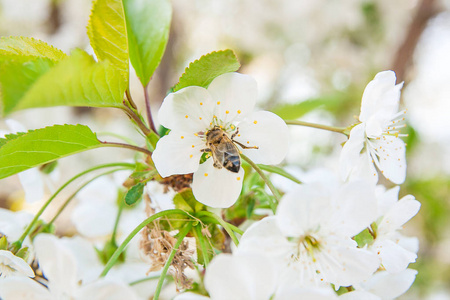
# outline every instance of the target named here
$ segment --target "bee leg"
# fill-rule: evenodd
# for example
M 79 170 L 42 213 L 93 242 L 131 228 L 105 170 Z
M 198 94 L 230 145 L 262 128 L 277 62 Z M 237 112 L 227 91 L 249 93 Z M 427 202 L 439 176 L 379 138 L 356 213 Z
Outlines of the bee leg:
M 212 152 L 210 148 L 206 148 L 204 149 L 199 150 L 202 152 Z
M 222 165 L 220 164 L 216 161 L 213 163 L 213 167 L 214 167 L 218 169 L 222 169 Z
M 239 132 L 239 128 L 237 128 L 235 132 L 235 134 L 234 132 L 231 136 L 231 140 L 232 140 L 237 136 Z
M 234 140 L 232 141 L 237 144 L 243 148 L 244 149 L 259 149 L 259 147 L 257 146 L 246 146 L 241 143 Z

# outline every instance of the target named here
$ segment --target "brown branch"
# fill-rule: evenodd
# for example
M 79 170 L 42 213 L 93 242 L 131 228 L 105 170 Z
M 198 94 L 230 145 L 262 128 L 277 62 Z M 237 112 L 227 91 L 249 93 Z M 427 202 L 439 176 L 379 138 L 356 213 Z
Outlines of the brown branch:
M 397 76 L 397 81 L 400 82 L 405 80 L 405 75 L 407 70 L 410 65 L 413 55 L 415 49 L 421 35 L 427 24 L 429 20 L 439 12 L 439 10 L 436 5 L 436 0 L 422 0 L 417 9 L 416 14 L 413 19 L 410 25 L 407 33 L 403 42 L 398 49 L 395 56 L 394 60 L 392 64 L 392 70 L 394 70 Z

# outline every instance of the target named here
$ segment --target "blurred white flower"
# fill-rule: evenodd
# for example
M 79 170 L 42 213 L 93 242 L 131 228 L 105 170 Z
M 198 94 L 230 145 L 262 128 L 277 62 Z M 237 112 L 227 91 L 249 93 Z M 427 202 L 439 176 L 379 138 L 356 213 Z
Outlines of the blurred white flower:
M 0 295 L 4 300 L 15 299 L 13 300 L 46 299 L 73 299 L 77 300 L 88 299 L 96 299 L 100 300 L 109 299 L 137 299 L 134 293 L 128 286 L 121 282 L 114 280 L 102 278 L 93 283 L 85 284 L 79 282 L 78 269 L 75 258 L 68 248 L 66 248 L 57 237 L 47 234 L 40 234 L 35 238 L 34 243 L 37 259 L 45 277 L 48 281 L 43 285 L 27 277 L 9 277 L 0 281 Z
M 318 288 L 313 287 L 307 288 L 298 286 L 296 287 L 284 285 L 278 281 L 277 269 L 271 260 L 266 257 L 257 255 L 240 255 L 220 254 L 213 259 L 206 271 L 204 281 L 205 287 L 211 297 L 208 297 L 192 293 L 185 293 L 177 296 L 174 300 L 204 300 L 208 299 L 217 300 L 283 300 L 288 299 L 292 300 L 311 299 L 325 300 L 338 298 L 330 288 Z
M 52 188 L 52 181 L 56 181 L 59 177 L 59 173 L 56 168 L 56 170 L 54 170 L 47 176 L 40 171 L 39 167 L 35 167 L 18 173 L 19 179 L 24 190 L 25 196 L 25 200 L 30 203 L 36 202 L 44 198 L 44 194 L 45 184 Z M 7 134 L 21 132 L 27 132 L 28 130 L 20 123 L 12 119 L 6 119 L 5 122 L 10 131 L 0 130 L 0 137 L 3 137 Z
M 9 241 L 15 241 L 20 238 L 26 227 L 31 221 L 33 217 L 30 213 L 22 211 L 16 212 L 11 211 L 6 209 L 0 208 L 0 233 L 7 237 Z M 25 242 L 26 246 L 30 244 L 27 239 Z
M 338 298 L 341 300 L 389 300 L 397 298 L 406 292 L 411 286 L 414 281 L 417 274 L 417 270 L 407 269 L 399 273 L 391 274 L 386 271 L 381 271 L 377 272 L 369 279 L 359 284 L 354 286 L 355 291 L 343 294 Z
M 34 273 L 32 269 L 22 258 L 15 256 L 12 252 L 5 250 L 0 250 L 0 280 L 7 277 L 12 276 L 21 276 L 34 277 Z
M 399 186 L 386 191 L 380 191 L 378 198 L 378 205 L 381 215 L 376 221 L 375 239 L 368 249 L 372 251 L 378 255 L 381 261 L 382 266 L 390 273 L 398 273 L 405 270 L 411 262 L 416 262 L 418 247 L 418 242 L 417 238 L 410 238 L 402 236 L 399 232 L 404 224 L 417 214 L 420 208 L 420 203 L 411 195 L 404 196 L 402 199 L 398 200 Z
M 405 111 L 398 112 L 400 99 L 400 93 L 403 83 L 396 85 L 396 77 L 394 71 L 385 71 L 377 74 L 374 79 L 367 86 L 363 94 L 359 119 L 361 123 L 355 126 L 350 133 L 349 139 L 345 144 L 342 150 L 340 160 L 341 170 L 341 174 L 344 180 L 365 178 L 376 183 L 378 180 L 378 176 L 375 166 L 379 169 L 384 176 L 393 183 L 400 184 L 404 182 L 406 174 L 405 144 L 399 137 L 406 135 L 400 133 L 400 129 L 407 125 L 403 124 Z
M 357 248 L 357 244 L 352 238 L 372 223 L 377 215 L 376 201 L 373 186 L 361 181 L 348 183 L 332 192 L 319 184 L 303 184 L 283 197 L 278 207 L 276 216 L 266 218 L 252 225 L 243 235 L 237 250 L 239 252 L 261 254 L 276 258 L 283 270 L 281 275 L 285 281 L 302 286 L 320 286 L 332 283 L 337 287 L 352 285 L 370 277 L 379 266 L 379 261 L 376 255 L 364 249 Z
M 246 155 L 256 163 L 273 164 L 280 163 L 287 153 L 288 143 L 288 130 L 284 121 L 274 114 L 266 111 L 252 112 L 256 101 L 256 82 L 249 76 L 236 73 L 226 73 L 215 78 L 207 89 L 196 86 L 190 86 L 168 95 L 163 102 L 158 115 L 160 123 L 172 131 L 160 139 L 152 157 L 156 167 L 161 176 L 166 177 L 176 174 L 194 173 L 192 187 L 195 198 L 208 206 L 225 208 L 235 203 L 241 191 L 244 171 L 240 166 L 238 150 Z M 213 157 L 200 165 L 200 160 L 206 149 L 212 150 Z M 213 134 L 218 138 L 209 140 Z M 230 143 L 222 143 L 225 139 Z M 237 143 L 237 148 L 231 140 Z M 258 147 L 250 149 L 244 147 Z
M 119 195 L 120 181 L 119 177 L 116 182 L 106 176 L 102 176 L 89 184 L 79 192 L 77 197 L 79 201 L 72 214 L 71 219 L 77 230 L 81 234 L 86 237 L 93 238 L 101 238 L 109 236 L 113 232 L 115 221 L 117 217 L 119 209 Z M 127 234 L 132 231 L 135 227 L 147 217 L 145 213 L 145 204 L 141 200 L 138 204 L 132 207 L 124 207 L 119 221 L 118 230 L 119 235 Z M 123 174 L 127 174 L 130 172 L 123 172 Z

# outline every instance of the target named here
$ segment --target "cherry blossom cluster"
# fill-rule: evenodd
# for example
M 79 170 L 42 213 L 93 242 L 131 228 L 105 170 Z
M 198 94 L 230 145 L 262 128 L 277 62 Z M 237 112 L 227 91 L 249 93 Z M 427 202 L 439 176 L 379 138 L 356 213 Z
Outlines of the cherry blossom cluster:
M 405 146 L 400 131 L 405 125 L 404 112 L 399 110 L 401 84 L 396 84 L 396 76 L 391 70 L 377 74 L 364 91 L 358 123 L 347 127 L 348 138 L 340 154 L 338 175 L 331 170 L 321 170 L 318 175 L 301 178 L 302 183 L 286 187 L 273 213 L 264 208 L 261 219 L 243 223 L 239 244 L 226 253 L 217 254 L 205 268 L 198 263 L 199 274 L 183 274 L 205 288 L 179 293 L 167 294 L 164 299 L 189 300 L 213 300 L 246 299 L 260 300 L 311 299 L 394 299 L 407 291 L 415 280 L 416 271 L 407 267 L 417 259 L 418 239 L 401 234 L 402 227 L 420 210 L 420 203 L 410 194 L 399 199 L 400 186 L 378 184 L 379 174 L 395 185 L 404 183 L 406 174 Z M 25 239 L 22 246 L 27 247 L 28 255 L 13 254 L 10 247 L 21 235 L 33 216 L 23 212 L 0 211 L 0 299 L 147 299 L 153 295 L 156 285 L 154 281 L 139 281 L 148 276 L 149 265 L 144 257 L 138 235 L 132 239 L 121 262 L 103 277 L 104 262 L 99 254 L 106 251 L 111 234 L 116 235 L 119 243 L 150 214 L 176 208 L 172 200 L 176 192 L 155 181 L 148 182 L 145 188 L 153 207 L 144 202 L 130 208 L 117 206 L 118 190 L 129 174 L 116 173 L 114 180 L 104 177 L 92 182 L 78 194 L 78 202 L 72 211 L 71 219 L 78 234 L 72 237 L 59 237 L 46 233 L 38 234 L 33 240 Z M 160 177 L 193 173 L 192 192 L 197 201 L 207 206 L 210 211 L 224 211 L 235 204 L 240 197 L 245 179 L 244 163 L 274 165 L 283 162 L 289 148 L 289 130 L 284 120 L 269 111 L 254 111 L 257 97 L 256 81 L 249 76 L 237 73 L 226 73 L 215 78 L 208 87 L 189 86 L 167 96 L 159 110 L 158 121 L 171 132 L 159 139 L 151 158 Z M 28 188 L 27 197 L 34 194 L 28 189 L 35 185 L 40 192 L 44 181 L 32 181 L 22 172 L 21 181 Z M 116 215 L 122 216 L 116 225 Z M 190 257 L 195 262 L 197 255 Z

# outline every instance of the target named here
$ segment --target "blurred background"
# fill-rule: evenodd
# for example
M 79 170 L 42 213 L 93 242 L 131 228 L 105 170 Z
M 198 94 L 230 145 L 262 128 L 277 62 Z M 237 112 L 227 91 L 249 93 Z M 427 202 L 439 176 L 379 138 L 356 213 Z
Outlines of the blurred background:
M 402 106 L 408 109 L 407 146 L 408 172 L 407 181 L 401 187 L 401 195 L 412 194 L 423 204 L 420 213 L 405 227 L 405 234 L 420 238 L 420 249 L 418 261 L 409 267 L 419 270 L 416 282 L 402 299 L 450 299 L 450 188 L 450 1 L 438 0 L 257 0 L 229 0 L 225 1 L 197 0 L 173 0 L 174 13 L 169 44 L 164 58 L 149 87 L 154 112 L 190 62 L 209 52 L 229 48 L 234 50 L 243 65 L 240 71 L 256 78 L 259 88 L 259 107 L 273 111 L 284 117 L 338 126 L 347 126 L 356 120 L 364 87 L 379 71 L 391 69 L 396 72 L 398 83 L 403 81 Z M 93 54 L 86 32 L 91 6 L 91 0 L 0 0 L 0 36 L 29 36 L 44 40 L 68 53 L 77 46 Z M 94 131 L 116 132 L 137 140 L 139 136 L 122 113 L 111 109 L 65 108 L 37 109 L 14 113 L 11 117 L 31 129 L 53 124 L 78 123 L 89 125 Z M 340 146 L 344 139 L 336 134 L 303 127 L 293 127 L 291 148 L 285 162 L 305 170 L 321 167 L 336 169 Z M 59 165 L 61 182 L 90 164 L 109 161 L 107 149 L 64 159 Z M 0 182 L 0 207 L 15 209 L 23 208 L 23 192 L 15 176 Z M 132 77 L 132 95 L 143 108 L 143 94 L 137 79 Z M 113 150 L 114 160 L 126 159 L 128 152 Z M 7 130 L 7 125 L 1 119 L 0 129 Z M 24 208 L 34 210 L 39 204 Z

